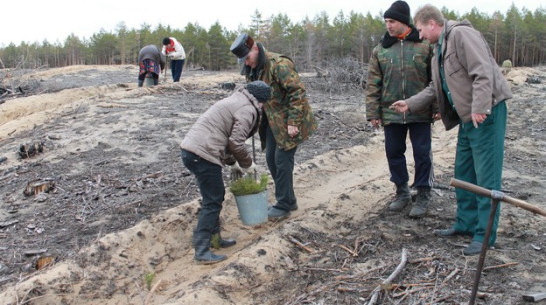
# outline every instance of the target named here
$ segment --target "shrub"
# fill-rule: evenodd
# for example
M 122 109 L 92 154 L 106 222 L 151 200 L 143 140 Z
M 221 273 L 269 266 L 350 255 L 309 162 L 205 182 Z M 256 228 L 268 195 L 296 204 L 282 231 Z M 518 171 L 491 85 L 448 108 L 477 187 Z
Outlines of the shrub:
M 256 194 L 260 193 L 265 190 L 267 186 L 268 178 L 267 174 L 262 174 L 259 181 L 255 180 L 252 175 L 248 175 L 244 176 L 233 182 L 230 188 L 231 192 L 236 196 L 248 195 L 252 194 Z

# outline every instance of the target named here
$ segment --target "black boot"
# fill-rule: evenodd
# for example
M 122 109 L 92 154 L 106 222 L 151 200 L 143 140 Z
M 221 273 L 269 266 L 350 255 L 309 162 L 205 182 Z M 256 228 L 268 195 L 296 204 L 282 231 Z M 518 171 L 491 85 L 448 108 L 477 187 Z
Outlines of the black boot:
M 144 80 L 138 80 L 138 87 L 143 87 Z
M 210 251 L 211 235 L 210 233 L 205 233 L 201 232 L 197 233 L 194 232 L 193 241 L 195 252 L 194 260 L 198 264 L 212 264 L 220 262 L 228 258 L 224 255 L 217 255 Z
M 430 194 L 431 188 L 429 187 L 418 187 L 417 190 L 418 190 L 416 198 L 416 201 L 414 205 L 410 211 L 409 216 L 414 218 L 418 218 L 426 214 L 428 204 L 430 200 L 431 195 Z
M 407 182 L 399 185 L 396 185 L 396 196 L 395 198 L 389 206 L 388 209 L 392 211 L 400 211 L 404 209 L 406 205 L 410 203 L 411 201 L 411 196 L 409 187 Z

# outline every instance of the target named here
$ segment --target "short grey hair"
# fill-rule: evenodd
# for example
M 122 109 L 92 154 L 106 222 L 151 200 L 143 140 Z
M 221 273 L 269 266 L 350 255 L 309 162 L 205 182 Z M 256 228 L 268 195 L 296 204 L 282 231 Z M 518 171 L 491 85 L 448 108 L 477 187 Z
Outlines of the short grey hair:
M 430 4 L 426 4 L 417 10 L 413 19 L 415 24 L 416 23 L 425 24 L 430 20 L 431 20 L 435 21 L 438 25 L 443 26 L 444 24 L 444 17 L 441 11 L 436 7 Z

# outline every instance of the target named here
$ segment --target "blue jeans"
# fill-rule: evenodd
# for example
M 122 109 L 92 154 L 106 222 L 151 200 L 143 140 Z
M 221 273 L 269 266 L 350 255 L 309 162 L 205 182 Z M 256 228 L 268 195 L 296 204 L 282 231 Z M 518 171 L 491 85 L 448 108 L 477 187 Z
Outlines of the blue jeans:
M 194 174 L 197 181 L 202 199 L 201 208 L 197 225 L 194 231 L 194 236 L 196 233 L 205 234 L 211 234 L 216 233 L 219 217 L 224 199 L 225 193 L 225 189 L 222 174 L 222 167 L 216 164 L 210 162 L 182 148 L 181 155 L 183 163 L 188 170 Z
M 390 124 L 384 126 L 385 138 L 385 148 L 391 176 L 390 180 L 397 185 L 408 182 L 409 178 L 405 156 L 406 150 L 406 140 L 408 132 L 412 146 L 415 164 L 414 187 L 432 187 L 434 179 L 432 162 L 431 139 L 431 123 L 410 123 L 408 124 Z
M 298 147 L 296 147 L 288 151 L 278 148 L 271 129 L 267 125 L 266 132 L 266 161 L 271 175 L 275 184 L 275 191 L 276 203 L 275 207 L 282 210 L 289 211 L 291 206 L 296 203 L 296 198 L 294 192 L 293 183 L 294 156 Z
M 183 59 L 181 60 L 171 60 L 171 64 L 170 62 L 171 67 L 171 71 L 174 83 L 175 82 L 179 82 L 182 72 L 185 60 Z

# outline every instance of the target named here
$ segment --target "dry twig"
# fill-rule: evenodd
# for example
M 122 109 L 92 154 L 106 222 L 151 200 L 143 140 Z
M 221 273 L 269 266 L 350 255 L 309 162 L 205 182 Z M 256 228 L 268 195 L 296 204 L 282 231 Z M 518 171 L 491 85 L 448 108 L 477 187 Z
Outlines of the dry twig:
M 405 266 L 407 261 L 407 250 L 404 248 L 401 255 L 401 260 L 399 264 L 392 274 L 384 281 L 374 289 L 368 305 L 371 305 L 376 304 L 380 292 L 382 288 L 391 283 L 393 279 L 397 277 L 401 272 Z
M 161 279 L 158 280 L 158 281 L 152 288 L 148 294 L 146 299 L 145 304 L 146 305 L 150 304 L 150 302 L 154 292 L 159 286 L 161 282 Z
M 511 262 L 503 264 L 502 264 L 490 266 L 485 267 L 481 270 L 484 271 L 494 269 L 502 268 L 507 267 L 513 266 L 518 264 L 518 262 Z
M 345 250 L 350 253 L 353 257 L 357 257 L 358 255 L 359 254 L 354 251 L 343 245 L 337 244 L 337 246 Z
M 314 250 L 313 250 L 309 248 L 299 241 L 293 237 L 291 236 L 289 236 L 289 240 L 296 245 L 309 253 L 314 253 Z

